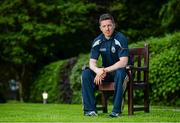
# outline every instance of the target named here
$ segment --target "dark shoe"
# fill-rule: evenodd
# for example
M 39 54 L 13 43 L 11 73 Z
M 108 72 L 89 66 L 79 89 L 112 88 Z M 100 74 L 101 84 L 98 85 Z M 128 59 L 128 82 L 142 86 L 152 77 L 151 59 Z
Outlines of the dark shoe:
M 109 117 L 114 118 L 118 117 L 119 115 L 119 113 L 111 112 L 113 113 L 109 114 Z
M 98 114 L 94 111 L 87 111 L 89 112 L 85 112 L 84 115 L 87 116 L 98 116 Z

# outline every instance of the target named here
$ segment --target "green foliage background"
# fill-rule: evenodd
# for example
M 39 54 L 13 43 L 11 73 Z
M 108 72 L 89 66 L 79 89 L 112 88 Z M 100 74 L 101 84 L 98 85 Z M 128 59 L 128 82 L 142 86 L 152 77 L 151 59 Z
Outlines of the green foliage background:
M 9 88 L 8 81 L 13 78 L 20 83 L 19 95 L 21 101 L 35 101 L 39 102 L 41 97 L 35 97 L 45 89 L 50 90 L 50 102 L 54 102 L 56 99 L 60 102 L 68 103 L 81 102 L 80 91 L 80 79 L 81 67 L 88 62 L 88 57 L 87 53 L 89 52 L 91 41 L 100 33 L 98 25 L 98 17 L 103 13 L 111 13 L 115 18 L 117 31 L 123 32 L 129 40 L 130 47 L 139 47 L 144 45 L 144 41 L 150 44 L 151 59 L 153 71 L 152 76 L 160 75 L 165 76 L 164 79 L 155 77 L 152 77 L 152 88 L 157 87 L 162 84 L 156 85 L 156 79 L 158 79 L 158 83 L 165 82 L 163 86 L 167 85 L 179 75 L 178 71 L 179 67 L 174 67 L 175 65 L 179 66 L 179 57 L 175 56 L 180 52 L 176 49 L 179 49 L 178 38 L 179 33 L 174 33 L 180 30 L 180 0 L 165 0 L 161 1 L 153 0 L 145 0 L 138 2 L 135 0 L 110 0 L 112 1 L 104 0 L 67 0 L 69 1 L 61 0 L 46 1 L 38 0 L 0 0 L 0 7 L 0 66 L 4 66 L 0 71 L 1 74 L 0 79 L 0 88 L 3 88 L 2 94 L 8 99 Z M 159 90 L 153 90 L 152 94 L 156 91 L 159 93 L 152 96 L 157 101 L 163 99 L 168 100 L 168 99 L 172 100 L 171 104 L 178 103 L 176 94 L 179 89 L 178 83 L 175 90 L 174 84 L 171 85 Z M 168 68 L 163 68 L 163 72 L 158 72 L 162 70 L 159 68 L 155 69 L 156 66 L 168 66 Z M 171 33 L 163 38 L 152 38 L 162 36 L 167 33 Z M 73 57 L 79 61 L 74 65 L 75 60 L 69 59 Z M 35 87 L 35 90 L 30 92 L 29 87 Z M 59 60 L 65 62 L 53 64 Z M 170 80 L 169 74 L 175 77 Z M 57 66 L 61 71 L 54 70 Z M 56 73 L 56 74 L 46 72 L 48 71 L 52 71 Z M 45 85 L 42 84 L 45 80 L 48 81 Z M 172 61 L 165 61 L 162 59 L 167 59 Z M 171 74 L 173 70 L 175 74 Z M 50 87 L 52 86 L 59 86 L 57 87 Z M 180 81 L 177 78 L 176 81 Z M 167 81 L 163 80 L 166 78 Z M 37 88 L 35 83 L 37 83 Z
M 180 71 L 180 65 L 179 67 L 180 59 L 180 54 L 179 50 L 180 46 L 180 33 L 178 32 L 173 33 L 175 34 L 166 34 L 164 37 L 158 38 L 151 37 L 151 38 L 145 40 L 145 41 L 130 45 L 130 47 L 142 47 L 144 43 L 148 43 L 150 46 L 150 70 L 149 74 L 150 82 L 150 99 L 152 103 L 164 104 L 169 105 L 180 105 L 179 95 L 180 91 L 180 77 L 179 79 L 180 74 L 179 69 Z M 141 94 L 139 94 L 141 93 L 137 94 L 137 100 L 139 99 Z
M 70 76 L 70 81 L 71 85 L 70 85 L 73 91 L 72 103 L 81 103 L 82 98 L 81 97 L 81 90 L 80 92 L 81 88 L 81 75 L 83 67 L 86 67 L 88 63 L 89 55 L 85 54 L 80 54 L 77 59 L 78 59 L 77 63 L 73 66 Z
M 30 96 L 31 95 L 30 99 L 33 103 L 33 101 L 38 102 L 42 102 L 42 94 L 45 90 L 47 92 L 49 96 L 48 95 L 49 99 L 48 97 L 48 102 L 57 102 L 58 100 L 58 96 L 59 92 L 58 90 L 59 84 L 58 80 L 62 78 L 59 78 L 59 74 L 61 69 L 66 62 L 66 61 L 61 60 L 63 61 L 60 61 L 52 63 L 51 64 L 46 66 L 38 73 L 36 74 L 38 75 L 32 85 L 31 92 Z

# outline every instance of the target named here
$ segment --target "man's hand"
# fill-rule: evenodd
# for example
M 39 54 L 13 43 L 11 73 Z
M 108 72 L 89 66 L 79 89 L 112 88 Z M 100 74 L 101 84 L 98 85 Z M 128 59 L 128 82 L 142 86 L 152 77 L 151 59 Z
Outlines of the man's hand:
M 95 77 L 94 82 L 97 86 L 98 85 L 102 84 L 102 79 L 103 81 L 106 75 L 106 72 L 104 68 L 98 68 L 98 71 Z

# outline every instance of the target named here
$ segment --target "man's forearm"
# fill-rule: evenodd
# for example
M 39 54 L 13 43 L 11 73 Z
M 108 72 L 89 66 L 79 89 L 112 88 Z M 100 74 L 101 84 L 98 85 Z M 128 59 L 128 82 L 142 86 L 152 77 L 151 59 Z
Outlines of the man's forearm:
M 128 57 L 124 57 L 122 58 L 117 62 L 114 64 L 110 66 L 105 68 L 105 69 L 107 72 L 111 72 L 120 68 L 126 67 L 126 66 L 128 62 Z
M 102 83 L 102 79 L 103 81 L 106 75 L 106 70 L 105 72 L 104 68 L 99 68 L 95 65 L 97 65 L 97 60 L 93 59 L 90 59 L 89 65 L 91 70 L 93 70 L 96 74 L 95 79 L 94 77 L 94 82 L 96 85 L 100 85 Z
M 97 70 L 98 68 L 95 60 L 90 59 L 89 64 L 90 69 L 94 71 L 96 74 L 97 72 Z

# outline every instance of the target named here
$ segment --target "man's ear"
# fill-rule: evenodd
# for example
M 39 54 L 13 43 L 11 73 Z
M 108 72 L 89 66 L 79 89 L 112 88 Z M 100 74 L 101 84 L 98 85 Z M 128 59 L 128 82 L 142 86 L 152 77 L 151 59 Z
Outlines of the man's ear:
M 116 27 L 115 22 L 113 25 L 113 29 L 117 28 Z

